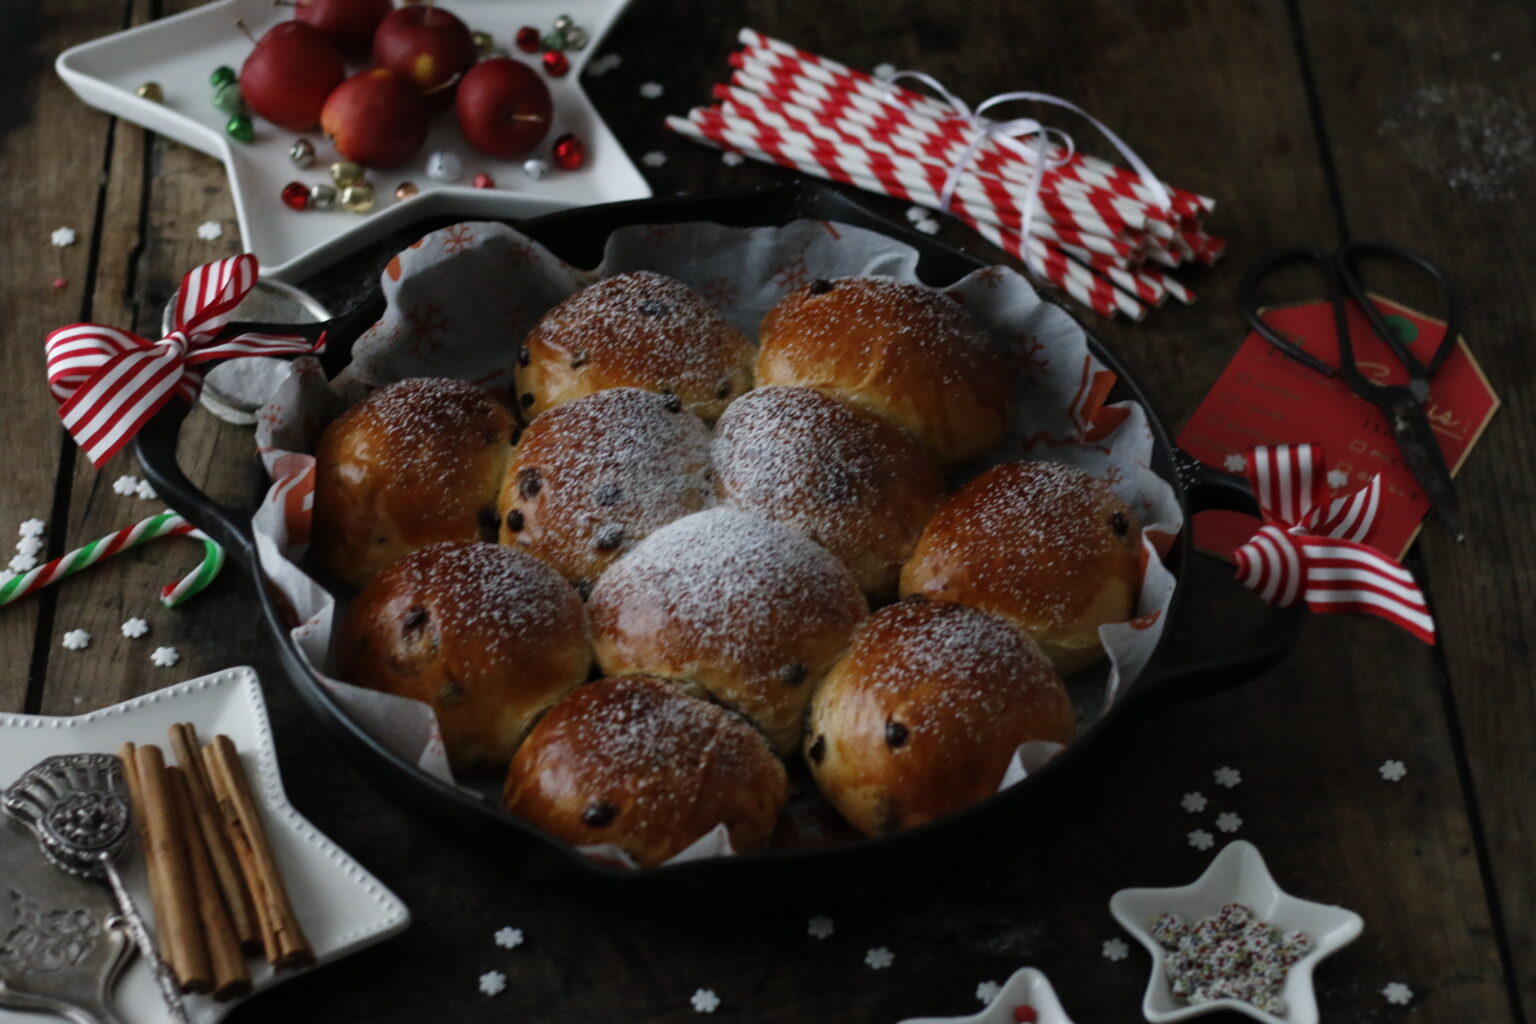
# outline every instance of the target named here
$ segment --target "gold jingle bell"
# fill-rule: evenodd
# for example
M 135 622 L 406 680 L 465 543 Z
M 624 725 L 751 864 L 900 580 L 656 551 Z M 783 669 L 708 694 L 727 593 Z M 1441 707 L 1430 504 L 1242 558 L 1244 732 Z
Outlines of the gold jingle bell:
M 395 191 L 395 198 L 402 201 L 411 198 L 418 194 L 418 187 L 412 182 L 406 181 L 399 184 Z
M 164 103 L 164 94 L 159 82 L 149 81 L 139 86 L 135 91 L 137 96 L 151 102 Z
M 375 204 L 375 192 L 373 187 L 369 182 L 359 181 L 342 187 L 339 194 L 340 205 L 347 211 L 359 214 L 366 213 L 372 210 Z
M 482 31 L 472 31 L 472 37 L 478 53 L 482 58 L 489 56 L 494 48 L 494 40 L 490 33 Z
M 337 186 L 343 188 L 347 186 L 359 183 L 363 180 L 364 174 L 363 169 L 358 164 L 348 161 L 342 161 L 331 164 L 330 175 Z

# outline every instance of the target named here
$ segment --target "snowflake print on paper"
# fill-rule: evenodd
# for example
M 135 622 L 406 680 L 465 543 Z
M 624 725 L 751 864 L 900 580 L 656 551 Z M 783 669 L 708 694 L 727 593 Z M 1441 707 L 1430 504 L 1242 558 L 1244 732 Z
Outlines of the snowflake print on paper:
M 717 308 L 727 308 L 733 306 L 739 297 L 739 291 L 729 277 L 723 276 L 709 279 L 699 290 L 700 296 L 708 303 Z
M 405 311 L 403 319 L 410 326 L 411 340 L 406 347 L 407 353 L 417 358 L 436 353 L 445 346 L 440 336 L 448 328 L 449 320 L 447 312 L 435 302 L 427 301 Z
M 1196 791 L 1183 794 L 1181 801 L 1181 806 L 1187 813 L 1199 813 L 1204 811 L 1207 805 L 1207 800 L 1202 793 Z
M 997 997 L 1001 990 L 1001 984 L 991 980 L 979 983 L 975 992 L 977 999 L 984 1005 L 990 1005 Z
M 1129 947 L 1124 941 L 1118 938 L 1104 941 L 1102 948 L 1102 955 L 1107 959 L 1113 962 L 1117 962 L 1126 959 L 1129 954 Z
M 1049 359 L 1044 354 L 1045 346 L 1038 338 L 1032 335 L 1026 337 L 1020 335 L 1022 367 L 1028 379 L 1031 383 L 1044 373 L 1049 367 Z
M 772 278 L 774 282 L 787 290 L 792 291 L 810 282 L 811 275 L 803 257 L 797 257 L 782 265 Z
M 1238 814 L 1231 812 L 1225 812 L 1217 817 L 1216 822 L 1216 826 L 1221 832 L 1230 834 L 1239 830 L 1243 823 L 1242 818 Z
M 671 242 L 676 234 L 676 226 L 664 224 L 655 224 L 647 227 L 643 230 L 642 237 L 647 245 L 663 245 Z
M 696 1012 L 705 1014 L 712 1013 L 720 1006 L 720 1000 L 718 996 L 713 990 L 700 988 L 691 996 L 691 1003 Z
M 997 288 L 1007 272 L 1005 268 L 999 265 L 992 264 L 974 273 L 973 278 L 991 289 Z M 909 209 L 908 214 L 909 220 L 913 219 Z M 921 207 L 914 207 L 913 209 L 921 210 Z
M 1234 788 L 1241 783 L 1242 779 L 1240 772 L 1234 768 L 1224 766 L 1215 770 L 1213 774 L 1214 780 L 1217 784 L 1229 789 Z
M 1387 984 L 1381 991 L 1383 995 L 1389 1003 L 1396 1005 L 1406 1005 L 1413 999 L 1413 993 L 1410 987 L 1402 983 L 1395 982 Z
M 441 233 L 440 238 L 444 251 L 448 255 L 457 255 L 472 247 L 476 240 L 473 230 L 467 225 L 459 224 L 446 229 Z
M 494 940 L 496 945 L 502 948 L 509 949 L 515 948 L 522 944 L 524 940 L 523 932 L 517 928 L 508 926 L 500 929 L 494 934 Z
M 509 269 L 517 270 L 524 269 L 537 263 L 540 255 L 532 244 L 518 241 L 512 241 L 505 250 L 503 259 Z
M 824 940 L 832 935 L 834 931 L 834 923 L 832 918 L 824 915 L 811 916 L 808 922 L 807 933 L 818 940 Z
M 868 950 L 864 959 L 866 965 L 875 970 L 882 970 L 890 967 L 894 961 L 894 953 L 886 947 L 875 947 Z
M 504 973 L 492 970 L 480 975 L 478 980 L 480 992 L 488 996 L 494 996 L 505 990 L 507 978 Z
M 1242 473 L 1246 468 L 1247 462 L 1245 456 L 1239 453 L 1233 453 L 1226 456 L 1223 463 L 1224 468 L 1229 472 L 1234 473 Z
M 1198 850 L 1203 851 L 1210 849 L 1214 844 L 1214 836 L 1209 832 L 1203 829 L 1196 829 L 1186 834 L 1190 846 Z
M 1103 482 L 1108 486 L 1112 488 L 1124 481 L 1122 472 L 1118 466 L 1111 465 L 1106 470 L 1102 477 Z
M 1401 780 L 1407 773 L 1405 764 L 1399 760 L 1388 760 L 1378 767 L 1379 774 L 1384 780 L 1395 783 Z

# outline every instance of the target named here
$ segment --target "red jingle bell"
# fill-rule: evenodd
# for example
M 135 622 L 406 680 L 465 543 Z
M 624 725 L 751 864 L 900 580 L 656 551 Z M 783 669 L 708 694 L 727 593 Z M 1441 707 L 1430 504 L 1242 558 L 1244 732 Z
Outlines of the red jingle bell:
M 489 189 L 495 187 L 494 179 L 488 174 L 484 172 L 480 172 L 475 175 L 472 180 L 473 187 L 477 189 Z
M 1020 1024 L 1034 1024 L 1038 1019 L 1038 1015 L 1035 1009 L 1030 1004 L 1020 1004 L 1014 1008 L 1013 1012 L 1014 1020 Z
M 553 156 L 555 161 L 563 170 L 577 170 L 585 163 L 585 146 L 581 139 L 573 133 L 568 133 L 559 137 L 555 142 L 553 148 Z
M 284 186 L 281 192 L 281 198 L 284 204 L 298 212 L 307 209 L 310 199 L 310 188 L 302 183 L 295 181 Z
M 530 26 L 526 26 L 519 29 L 515 35 L 514 40 L 516 47 L 526 53 L 538 53 L 541 47 L 541 34 L 537 28 Z
M 569 62 L 563 52 L 550 50 L 543 53 L 541 60 L 547 74 L 553 77 L 562 77 L 569 71 Z

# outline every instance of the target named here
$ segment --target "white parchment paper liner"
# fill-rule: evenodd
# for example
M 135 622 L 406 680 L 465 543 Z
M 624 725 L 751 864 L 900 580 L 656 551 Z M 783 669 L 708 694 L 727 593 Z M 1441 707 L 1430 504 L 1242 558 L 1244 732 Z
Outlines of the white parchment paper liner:
M 296 360 L 257 422 L 257 445 L 274 483 L 253 519 L 261 566 L 291 605 L 300 624 L 292 633 L 316 675 L 355 719 L 389 748 L 436 776 L 452 780 L 433 713 L 427 705 L 340 682 L 327 675 L 336 600 L 305 572 L 314 479 L 313 449 L 324 426 L 348 405 L 387 383 L 414 376 L 449 376 L 509 389 L 515 351 L 544 311 L 590 281 L 629 270 L 648 269 L 679 279 L 697 290 L 753 339 L 761 318 L 784 294 L 816 278 L 874 274 L 916 282 L 917 251 L 874 231 L 819 221 L 799 221 L 781 228 L 738 229 L 703 223 L 622 228 L 610 236 L 602 264 L 592 272 L 572 268 L 512 228 L 496 223 L 462 223 L 429 235 L 391 261 L 382 280 L 389 309 L 354 346 L 353 362 L 334 382 L 326 383 L 314 359 Z M 1107 671 L 1071 683 L 1083 720 L 1095 720 L 1145 667 L 1161 635 L 1175 582 L 1157 552 L 1184 525 L 1173 490 L 1150 469 L 1153 440 L 1144 409 L 1135 403 L 1100 405 L 1111 374 L 1089 354 L 1083 329 L 1057 307 L 1042 300 L 1024 278 L 1006 267 L 980 269 L 946 289 L 1003 343 L 1017 350 L 1025 362 L 1011 437 L 985 464 L 1024 458 L 1064 461 L 1106 479 L 1140 514 L 1144 527 L 1145 569 L 1134 620 L 1100 629 L 1110 657 Z M 1019 748 L 1001 786 L 1016 783 L 1060 750 L 1057 744 L 1037 742 Z M 730 854 L 724 827 L 716 828 L 674 859 Z M 615 855 L 611 847 L 588 852 Z

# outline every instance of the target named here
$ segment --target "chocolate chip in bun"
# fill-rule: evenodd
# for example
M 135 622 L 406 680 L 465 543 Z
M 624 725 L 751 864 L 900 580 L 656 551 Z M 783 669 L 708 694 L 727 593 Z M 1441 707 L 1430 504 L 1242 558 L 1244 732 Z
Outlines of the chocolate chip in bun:
M 755 350 L 751 342 L 693 290 L 677 280 L 646 270 L 610 276 L 577 292 L 546 313 L 530 333 L 517 354 L 516 381 L 523 414 L 530 419 L 565 402 L 609 388 L 638 387 L 667 394 L 691 412 L 712 423 L 731 400 L 751 387 Z
M 324 430 L 317 447 L 311 552 L 325 572 L 353 587 L 360 587 L 379 570 L 419 547 L 445 541 L 495 540 L 497 527 L 496 499 L 517 429 L 513 413 L 485 390 L 463 381 L 424 377 L 404 380 L 380 389 L 342 414 Z
M 918 599 L 891 604 L 872 615 L 858 630 L 847 652 L 828 673 L 813 696 L 803 751 L 820 791 L 854 827 L 869 836 L 884 835 L 947 815 L 995 793 L 1018 746 L 1030 741 L 1070 742 L 1076 728 L 1073 708 L 1059 677 L 1028 635 L 1000 616 L 949 602 Z
M 710 464 L 710 431 L 700 419 L 658 393 L 619 387 L 579 398 L 541 414 L 524 430 L 507 469 L 498 504 L 500 541 L 530 551 L 586 591 L 611 563 L 660 526 L 714 503 Z
M 794 527 L 825 547 L 848 567 L 861 588 L 873 601 L 895 597 L 900 570 L 943 492 L 944 478 L 934 458 L 907 434 L 880 417 L 832 395 L 809 388 L 770 386 L 748 392 L 728 408 L 718 422 L 714 456 L 716 492 L 724 504 Z
M 1018 361 L 988 334 L 958 302 L 939 291 L 882 277 L 846 277 L 818 281 L 789 293 L 767 313 L 761 324 L 756 369 L 757 384 L 813 387 L 837 395 L 889 419 L 923 443 L 945 464 L 968 461 L 994 448 L 1004 438 Z
M 779 753 L 786 754 L 798 747 L 804 710 L 813 687 L 837 658 L 858 622 L 867 614 L 867 603 L 850 573 L 837 558 L 795 529 L 733 509 L 717 508 L 681 518 L 651 534 L 605 572 L 594 587 L 588 605 L 598 663 L 606 675 L 647 674 L 700 690 L 756 723 Z
M 374 577 L 351 604 L 334 645 L 338 677 L 353 684 L 425 702 L 435 710 L 450 763 L 456 771 L 505 765 L 536 718 L 590 675 L 591 655 L 586 613 L 576 590 L 551 568 L 521 550 L 491 543 L 444 543 L 421 549 L 395 562 Z
M 1100 625 L 1127 620 L 1133 616 L 1140 578 L 1140 525 L 1134 513 L 1103 481 L 1071 466 L 1041 461 L 998 464 L 942 500 L 902 572 L 901 592 L 966 604 L 1004 616 L 1028 632 L 1062 674 L 1069 674 L 1096 662 L 1104 653 L 1098 633 Z
M 616 845 L 643 867 L 655 866 L 675 855 L 720 824 L 727 826 L 733 850 L 745 853 L 765 846 L 788 795 L 785 768 L 759 732 L 730 711 L 655 679 L 633 676 L 602 679 L 571 692 L 541 719 L 512 760 L 503 791 L 503 805 L 509 812 L 575 846 Z

